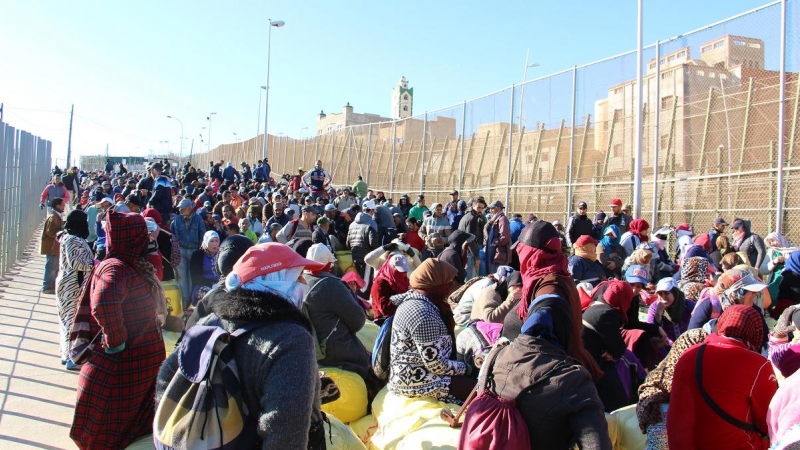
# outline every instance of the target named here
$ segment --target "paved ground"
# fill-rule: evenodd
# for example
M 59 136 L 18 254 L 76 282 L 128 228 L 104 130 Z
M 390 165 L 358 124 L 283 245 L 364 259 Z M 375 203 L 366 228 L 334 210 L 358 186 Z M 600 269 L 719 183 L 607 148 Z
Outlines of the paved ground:
M 26 255 L 0 282 L 0 449 L 36 448 L 41 449 L 76 449 L 68 435 L 74 407 L 77 373 L 67 372 L 59 362 L 57 309 L 55 296 L 40 294 L 45 257 L 38 255 L 38 236 L 26 251 Z

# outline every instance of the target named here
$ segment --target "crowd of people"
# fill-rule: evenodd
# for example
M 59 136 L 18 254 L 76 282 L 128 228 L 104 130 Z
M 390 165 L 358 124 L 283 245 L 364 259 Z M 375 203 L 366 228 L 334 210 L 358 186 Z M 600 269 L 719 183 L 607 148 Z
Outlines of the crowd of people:
M 446 202 L 427 202 L 424 194 L 393 198 L 370 188 L 361 176 L 351 185 L 337 185 L 319 160 L 312 169 L 276 179 L 267 159 L 254 164 L 213 161 L 206 170 L 157 160 L 140 173 L 109 162 L 103 171 L 54 170 L 52 182 L 43 189 L 40 206 L 48 210 L 39 251 L 47 257 L 41 292 L 57 295 L 62 365 L 81 374 L 71 436 L 82 449 L 121 448 L 152 432 L 156 409 L 173 398 L 174 380 L 183 370 L 178 353 L 164 347 L 164 329 L 195 338 L 194 326 L 214 326 L 248 335 L 232 343 L 243 396 L 260 448 L 324 448 L 325 394 L 331 382 L 319 376 L 318 367 L 334 367 L 359 376 L 371 401 L 384 388 L 394 395 L 463 404 L 487 389 L 513 403 L 524 419 L 532 448 L 612 448 L 605 413 L 633 406 L 649 449 L 785 448 L 800 441 L 800 415 L 796 407 L 800 346 L 792 343 L 800 317 L 800 253 L 778 232 L 759 237 L 745 218 L 715 219 L 707 232 L 695 232 L 692 224 L 656 226 L 631 215 L 631 207 L 616 199 L 592 218 L 584 201 L 565 224 L 507 213 L 502 201 L 477 197 L 465 199 L 454 189 Z M 388 376 L 381 377 L 358 333 L 369 323 L 390 326 Z M 162 285 L 174 279 L 180 289 L 181 315 L 167 302 Z M 468 404 L 465 427 L 486 411 Z

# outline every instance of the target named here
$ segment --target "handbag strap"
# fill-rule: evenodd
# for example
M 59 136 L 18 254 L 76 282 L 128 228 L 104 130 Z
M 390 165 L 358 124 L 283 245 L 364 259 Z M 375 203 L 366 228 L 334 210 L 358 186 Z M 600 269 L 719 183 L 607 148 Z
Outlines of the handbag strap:
M 703 358 L 706 347 L 705 342 L 699 347 L 695 363 L 695 374 L 697 386 L 702 397 L 708 406 L 720 417 L 727 422 L 743 430 L 757 433 L 763 437 L 767 436 L 757 428 L 755 424 L 744 422 L 735 418 L 722 409 L 710 396 L 703 387 L 702 379 L 703 369 Z

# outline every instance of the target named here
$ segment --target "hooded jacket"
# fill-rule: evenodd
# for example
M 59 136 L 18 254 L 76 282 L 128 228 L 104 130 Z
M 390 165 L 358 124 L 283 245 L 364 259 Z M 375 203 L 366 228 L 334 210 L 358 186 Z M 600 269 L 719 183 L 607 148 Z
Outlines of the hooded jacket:
M 753 267 L 759 269 L 762 265 L 766 258 L 766 248 L 763 239 L 758 235 L 751 232 L 749 222 L 745 221 L 743 224 L 745 235 L 744 239 L 736 250 L 743 253 L 747 256 L 749 264 Z
M 370 225 L 372 221 L 371 217 L 364 213 L 358 213 L 354 221 L 350 226 L 348 231 L 346 244 L 352 251 L 354 261 L 363 262 L 366 255 L 371 251 L 379 246 L 377 231 Z
M 455 230 L 448 238 L 449 245 L 445 249 L 438 257 L 439 260 L 444 261 L 448 263 L 458 270 L 455 280 L 458 283 L 463 285 L 465 283 L 466 273 L 464 258 L 465 254 L 464 249 L 464 243 L 474 240 L 474 236 L 466 232 L 459 230 Z
M 464 216 L 459 223 L 458 229 L 476 236 L 476 239 L 470 242 L 470 250 L 474 258 L 477 260 L 479 259 L 479 251 L 483 244 L 485 239 L 484 232 L 484 227 L 486 226 L 487 220 L 485 216 L 478 214 L 473 210 L 469 210 Z
M 397 237 L 397 229 L 394 222 L 391 211 L 387 208 L 383 206 L 377 206 L 375 214 L 375 222 L 377 223 L 378 241 L 378 245 L 383 245 L 387 244 L 392 240 Z

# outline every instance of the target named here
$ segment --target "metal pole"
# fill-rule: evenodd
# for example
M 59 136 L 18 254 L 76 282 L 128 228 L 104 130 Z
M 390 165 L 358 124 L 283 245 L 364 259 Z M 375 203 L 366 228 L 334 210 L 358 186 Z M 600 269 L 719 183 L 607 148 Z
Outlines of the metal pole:
M 367 163 L 366 165 L 367 169 L 365 174 L 360 174 L 366 176 L 366 182 L 369 183 L 370 179 L 370 174 L 371 170 L 369 170 L 371 166 L 371 146 L 372 128 L 372 124 L 368 124 L 367 153 L 366 157 Z
M 460 192 L 463 188 L 464 168 L 464 142 L 466 138 L 465 134 L 466 128 L 465 121 L 466 123 L 466 101 L 464 101 L 462 108 L 462 122 L 461 133 L 460 156 L 458 186 Z
M 392 142 L 390 164 L 391 168 L 390 177 L 390 192 L 394 195 L 394 189 L 395 167 L 395 158 L 396 136 L 396 121 L 393 121 L 392 126 Z
M 660 41 L 656 41 L 655 50 L 656 51 L 655 60 L 656 67 L 655 74 L 655 99 L 654 103 L 655 113 L 655 118 L 653 144 L 653 172 L 652 205 L 652 212 L 650 225 L 652 229 L 657 229 L 658 217 L 658 187 L 659 157 L 660 135 L 660 111 L 661 107 L 660 102 Z
M 643 0 L 638 0 L 637 52 L 637 60 L 636 64 L 637 72 L 637 91 L 638 97 L 636 105 L 635 136 L 633 204 L 633 213 L 635 219 L 641 217 L 641 195 L 642 173 L 642 132 L 643 86 L 642 66 L 643 58 Z
M 783 202 L 784 194 L 784 180 L 785 150 L 784 146 L 785 142 L 785 110 L 786 100 L 785 95 L 786 73 L 786 16 L 787 0 L 781 0 L 781 24 L 780 73 L 779 104 L 778 131 L 778 157 L 777 170 L 776 221 L 775 228 L 778 233 L 782 233 L 782 227 L 784 208 Z
M 259 91 L 259 100 L 258 113 L 257 126 L 256 141 L 256 146 L 258 137 L 260 134 L 260 115 L 262 100 L 263 94 L 262 90 L 266 90 L 266 86 L 262 86 Z
M 70 121 L 68 138 L 67 159 L 66 164 L 66 168 L 70 168 L 71 156 L 71 142 L 73 126 L 74 108 L 74 103 L 71 108 L 70 117 Z
M 515 100 L 515 85 L 512 84 L 511 89 L 511 101 L 510 116 L 509 129 L 508 150 L 507 173 L 505 204 L 506 210 L 508 211 L 510 207 L 510 185 L 512 165 L 513 137 L 514 112 Z
M 571 127 L 570 147 L 569 148 L 570 153 L 569 162 L 568 187 L 567 210 L 565 216 L 568 219 L 573 208 L 573 201 L 574 189 L 573 185 L 574 177 L 574 160 L 575 138 L 576 113 L 577 93 L 577 66 L 573 66 L 573 79 L 572 102 Z M 588 132 L 588 128 L 584 132 Z
M 270 61 L 271 51 L 271 19 L 268 19 L 268 42 L 267 75 L 266 86 L 265 115 L 265 125 L 264 132 L 265 138 L 263 144 L 263 158 L 267 158 L 268 148 L 267 140 L 268 132 L 268 121 L 269 87 Z
M 425 183 L 425 158 L 427 127 L 428 120 L 427 117 L 427 111 L 424 116 L 423 129 L 423 133 L 421 147 L 420 180 L 420 193 L 424 193 Z

